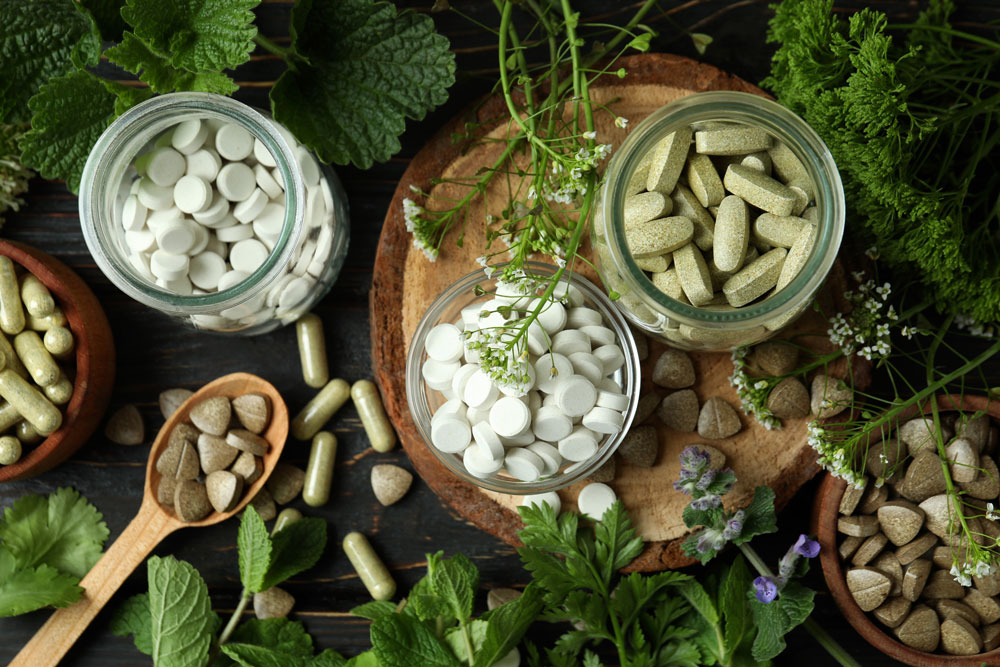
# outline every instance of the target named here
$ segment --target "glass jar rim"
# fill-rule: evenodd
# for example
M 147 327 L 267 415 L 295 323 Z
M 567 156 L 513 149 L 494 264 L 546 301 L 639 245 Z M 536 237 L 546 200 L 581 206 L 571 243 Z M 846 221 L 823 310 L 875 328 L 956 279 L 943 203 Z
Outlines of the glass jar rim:
M 637 288 L 634 294 L 646 306 L 658 313 L 666 313 L 680 324 L 705 329 L 726 329 L 735 324 L 748 329 L 772 322 L 799 307 L 795 297 L 801 294 L 814 294 L 825 280 L 836 258 L 844 232 L 846 206 L 841 179 L 832 155 L 818 134 L 800 117 L 773 100 L 751 93 L 731 91 L 711 91 L 691 94 L 668 103 L 639 123 L 612 157 L 606 172 L 605 193 L 601 209 L 604 220 L 607 247 L 615 263 Z M 641 159 L 667 134 L 677 127 L 712 120 L 722 120 L 756 125 L 762 127 L 785 144 L 805 166 L 814 182 L 819 213 L 817 238 L 804 266 L 785 288 L 757 303 L 732 310 L 715 310 L 701 308 L 672 299 L 655 287 L 628 251 L 623 225 L 613 225 L 611 221 L 620 218 L 624 208 L 625 190 Z M 648 328 L 650 324 L 631 317 L 639 327 Z
M 293 254 L 304 226 L 305 192 L 304 180 L 291 146 L 272 121 L 255 109 L 229 97 L 210 93 L 182 92 L 155 96 L 127 110 L 105 130 L 92 148 L 82 174 L 79 201 L 80 220 L 87 246 L 102 272 L 127 295 L 145 305 L 169 312 L 188 314 L 208 314 L 243 303 L 254 297 L 281 273 Z M 124 149 L 134 149 L 128 160 L 130 164 L 145 142 L 137 143 L 136 138 L 145 128 L 163 121 L 163 130 L 177 123 L 174 115 L 185 111 L 205 117 L 236 122 L 262 142 L 274 158 L 285 187 L 285 216 L 279 236 L 264 263 L 246 278 L 228 289 L 202 295 L 181 295 L 169 292 L 137 276 L 135 271 L 106 251 L 106 246 L 115 243 L 108 236 L 112 226 L 100 224 L 105 196 L 119 187 L 112 173 Z

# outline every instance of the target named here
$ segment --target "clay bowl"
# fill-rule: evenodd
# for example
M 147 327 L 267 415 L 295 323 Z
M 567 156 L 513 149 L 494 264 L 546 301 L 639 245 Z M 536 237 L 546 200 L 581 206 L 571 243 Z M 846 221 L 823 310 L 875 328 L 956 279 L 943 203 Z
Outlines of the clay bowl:
M 918 651 L 902 643 L 856 604 L 847 587 L 843 568 L 837 550 L 838 535 L 836 527 L 840 501 L 847 485 L 844 481 L 827 474 L 822 481 L 813 507 L 812 530 L 821 544 L 820 561 L 826 583 L 839 609 L 855 630 L 873 646 L 895 660 L 918 667 L 937 667 L 963 665 L 1000 665 L 1000 649 L 969 656 L 956 656 Z M 983 396 L 938 395 L 938 410 L 972 412 L 982 410 L 989 414 L 995 423 L 1000 422 L 1000 402 Z M 931 412 L 927 403 L 922 411 L 917 405 L 900 413 L 899 422 Z M 873 433 L 872 440 L 879 435 Z
M 115 349 L 109 322 L 97 298 L 79 276 L 63 263 L 44 252 L 13 241 L 0 240 L 0 253 L 32 273 L 47 287 L 66 316 L 76 344 L 76 374 L 72 399 L 62 409 L 64 416 L 62 426 L 34 448 L 28 449 L 17 463 L 0 467 L 0 482 L 22 479 L 38 475 L 60 464 L 79 449 L 92 435 L 103 418 L 110 400 L 115 377 Z

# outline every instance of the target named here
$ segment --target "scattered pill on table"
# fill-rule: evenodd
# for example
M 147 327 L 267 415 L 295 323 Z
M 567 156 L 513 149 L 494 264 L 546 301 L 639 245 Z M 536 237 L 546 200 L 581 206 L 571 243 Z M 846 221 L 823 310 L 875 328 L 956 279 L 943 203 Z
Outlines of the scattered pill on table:
M 392 450 L 396 443 L 396 435 L 392 425 L 385 412 L 378 389 L 374 383 L 368 380 L 357 380 L 350 389 L 350 394 L 361 420 L 366 434 L 373 449 L 383 453 Z
M 344 551 L 372 598 L 376 600 L 389 600 L 396 594 L 396 584 L 387 568 L 376 553 L 365 535 L 358 532 L 351 532 L 344 538 L 342 546 Z
M 333 477 L 337 448 L 337 439 L 331 432 L 321 431 L 313 438 L 302 491 L 302 498 L 309 506 L 318 507 L 325 505 L 329 500 Z

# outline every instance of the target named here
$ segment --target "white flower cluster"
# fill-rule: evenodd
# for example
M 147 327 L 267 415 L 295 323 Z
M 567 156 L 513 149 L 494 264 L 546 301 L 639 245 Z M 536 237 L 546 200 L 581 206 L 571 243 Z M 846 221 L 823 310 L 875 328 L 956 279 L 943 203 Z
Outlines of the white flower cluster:
M 403 207 L 404 219 L 407 231 L 413 235 L 413 246 L 422 251 L 429 261 L 433 262 L 437 259 L 438 253 L 438 248 L 430 244 L 423 231 L 423 223 L 427 222 L 423 215 L 427 211 L 409 198 L 404 198 L 403 203 Z M 416 191 L 412 185 L 410 189 Z
M 863 475 L 858 473 L 853 470 L 841 441 L 836 438 L 837 434 L 827 430 L 815 420 L 807 424 L 808 443 L 819 455 L 818 463 L 834 476 L 843 479 L 848 483 L 859 489 L 864 488 L 865 480 Z
M 967 561 L 961 564 L 954 562 L 950 572 L 954 579 L 964 587 L 971 587 L 973 577 L 983 577 L 991 575 L 995 570 L 995 566 L 981 559 L 976 559 L 971 562 Z
M 955 317 L 954 322 L 958 328 L 966 330 L 972 335 L 978 337 L 991 339 L 1000 333 L 995 325 L 987 325 L 976 321 L 967 315 L 958 313 Z
M 849 291 L 843 295 L 854 307 L 849 314 L 838 313 L 829 320 L 830 324 L 827 334 L 832 343 L 842 348 L 847 355 L 856 354 L 868 360 L 887 358 L 891 352 L 891 327 L 899 318 L 893 306 L 886 302 L 892 290 L 888 282 L 878 286 L 871 279 L 860 284 L 857 292 Z M 903 335 L 908 338 L 919 331 L 909 327 L 904 327 Z M 860 280 L 860 275 L 854 274 L 855 278 Z
M 610 155 L 612 148 L 611 144 L 598 144 L 593 151 L 581 146 L 574 155 L 561 157 L 552 162 L 551 173 L 543 185 L 542 196 L 547 200 L 566 205 L 574 203 L 577 199 L 586 195 L 590 186 L 589 172 L 595 172 L 598 164 Z M 528 193 L 528 200 L 537 199 L 537 194 L 532 188 Z M 584 133 L 585 138 L 592 139 L 592 133 Z
M 771 384 L 765 380 L 758 380 L 749 376 L 746 370 L 747 366 L 746 358 L 748 351 L 748 347 L 744 346 L 735 349 L 732 353 L 733 372 L 729 379 L 731 385 L 735 387 L 744 413 L 754 418 L 768 430 L 780 429 L 782 425 L 780 420 L 766 407 L 766 403 Z

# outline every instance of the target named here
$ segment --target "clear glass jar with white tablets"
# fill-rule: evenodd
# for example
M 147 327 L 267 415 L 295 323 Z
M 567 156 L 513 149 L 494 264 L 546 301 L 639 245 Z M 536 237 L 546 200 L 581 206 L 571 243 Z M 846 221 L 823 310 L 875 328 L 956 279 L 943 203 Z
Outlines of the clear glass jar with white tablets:
M 114 284 L 135 300 L 205 330 L 255 336 L 296 320 L 327 293 L 341 270 L 349 242 L 348 200 L 336 175 L 269 115 L 225 96 L 202 93 L 176 93 L 153 98 L 126 111 L 102 135 L 90 153 L 81 179 L 79 209 L 85 240 L 99 267 Z

